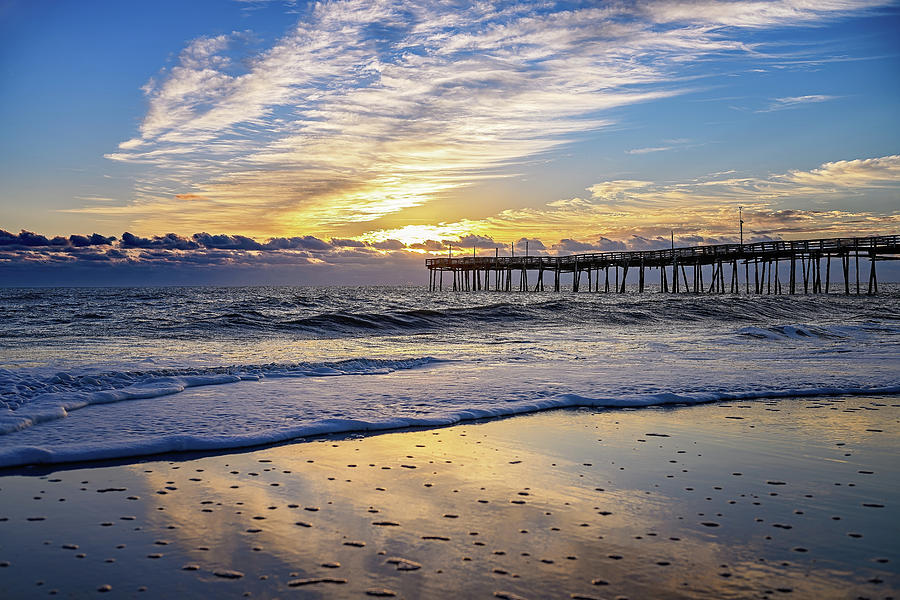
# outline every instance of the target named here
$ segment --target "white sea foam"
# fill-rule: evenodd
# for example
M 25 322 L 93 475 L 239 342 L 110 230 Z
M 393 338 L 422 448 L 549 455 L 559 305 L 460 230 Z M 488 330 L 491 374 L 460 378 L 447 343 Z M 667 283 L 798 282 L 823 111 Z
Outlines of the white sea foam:
M 592 398 L 570 393 L 531 402 L 518 402 L 458 410 L 435 410 L 431 416 L 382 418 L 373 420 L 335 418 L 315 420 L 300 426 L 270 429 L 258 432 L 213 435 L 161 434 L 141 440 L 99 440 L 73 445 L 0 447 L 0 467 L 10 467 L 34 464 L 46 464 L 128 458 L 173 452 L 227 450 L 274 443 L 317 435 L 357 432 L 372 432 L 415 427 L 438 427 L 479 419 L 509 416 L 552 409 L 577 407 L 618 408 L 700 404 L 719 401 L 785 398 L 800 398 L 847 395 L 900 395 L 900 385 L 883 387 L 867 387 L 845 388 L 830 387 L 732 392 L 702 392 L 690 394 L 661 393 L 657 394 L 623 396 L 618 398 Z

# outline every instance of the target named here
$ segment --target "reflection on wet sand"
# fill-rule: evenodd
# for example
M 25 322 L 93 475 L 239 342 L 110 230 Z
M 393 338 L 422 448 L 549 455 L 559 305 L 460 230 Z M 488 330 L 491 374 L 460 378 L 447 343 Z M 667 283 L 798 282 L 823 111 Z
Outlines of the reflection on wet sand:
M 280 596 L 288 593 L 316 597 L 344 596 L 562 598 L 652 597 L 656 598 L 841 597 L 896 595 L 898 551 L 890 523 L 897 523 L 898 404 L 895 398 L 825 398 L 634 410 L 566 410 L 434 430 L 319 440 L 236 454 L 62 471 L 38 477 L 11 475 L 0 480 L 3 577 L 0 591 L 12 598 L 51 590 L 82 595 L 107 587 L 126 596 L 142 588 L 150 595 Z M 8 540 L 20 540 L 25 553 L 13 554 Z

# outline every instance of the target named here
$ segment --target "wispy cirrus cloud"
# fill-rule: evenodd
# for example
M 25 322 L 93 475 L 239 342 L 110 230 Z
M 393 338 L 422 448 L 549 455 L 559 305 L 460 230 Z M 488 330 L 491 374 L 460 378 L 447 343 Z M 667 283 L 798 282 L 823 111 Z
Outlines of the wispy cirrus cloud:
M 702 144 L 696 144 L 687 139 L 671 139 L 662 141 L 666 145 L 642 147 L 626 150 L 625 153 L 631 155 L 640 155 L 692 148 L 694 148 Z
M 626 151 L 626 154 L 637 155 L 648 154 L 652 153 L 663 152 L 673 150 L 676 146 L 656 146 L 652 147 L 647 147 L 637 148 L 631 149 Z
M 773 99 L 767 107 L 756 112 L 770 112 L 798 108 L 812 104 L 817 104 L 837 99 L 839 96 L 826 95 L 820 94 L 807 95 L 788 97 L 777 98 Z
M 185 47 L 176 64 L 145 86 L 149 106 L 136 136 L 121 143 L 108 159 L 143 165 L 133 201 L 123 205 L 97 204 L 74 210 L 88 214 L 125 216 L 140 230 L 216 228 L 260 236 L 300 231 L 341 236 L 348 223 L 366 222 L 422 204 L 482 179 L 508 175 L 517 164 L 612 123 L 608 109 L 669 97 L 686 91 L 679 77 L 685 64 L 715 56 L 755 53 L 757 48 L 741 39 L 736 29 L 809 25 L 876 4 L 865 0 L 812 3 L 787 0 L 772 2 L 646 2 L 577 6 L 540 2 L 498 4 L 345 0 L 315 3 L 290 31 L 268 49 L 237 59 L 244 33 L 196 38 Z
M 722 2 L 715 0 L 646 0 L 638 4 L 647 16 L 659 23 L 685 22 L 689 23 L 712 24 L 733 27 L 756 28 L 790 24 L 800 25 L 842 16 L 848 12 L 881 5 L 878 1 L 868 0 L 857 2 L 842 0 L 824 0 L 820 2 L 812 2 L 805 0 L 793 0 L 770 2 L 757 0 L 730 2 Z

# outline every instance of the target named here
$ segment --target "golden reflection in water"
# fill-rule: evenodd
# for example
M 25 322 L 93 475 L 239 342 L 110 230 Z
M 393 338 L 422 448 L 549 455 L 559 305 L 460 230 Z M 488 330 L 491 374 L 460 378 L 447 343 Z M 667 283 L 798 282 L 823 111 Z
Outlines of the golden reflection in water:
M 790 399 L 776 402 L 732 403 L 691 408 L 630 411 L 563 411 L 428 431 L 415 431 L 286 445 L 248 453 L 128 467 L 144 477 L 147 518 L 205 572 L 224 567 L 264 574 L 271 583 L 294 577 L 341 577 L 351 585 L 387 584 L 414 598 L 452 588 L 518 590 L 523 596 L 589 592 L 597 579 L 607 582 L 604 590 L 659 597 L 744 597 L 770 589 L 792 589 L 811 597 L 832 597 L 838 589 L 889 591 L 860 579 L 891 543 L 880 543 L 878 521 L 858 501 L 871 497 L 884 503 L 897 468 L 877 480 L 856 474 L 862 462 L 887 470 L 898 441 L 895 429 L 872 426 L 894 408 L 860 398 L 839 402 Z M 841 558 L 848 526 L 864 532 L 866 540 L 854 546 L 859 557 Z M 398 554 L 423 566 L 411 573 L 400 573 L 385 560 Z M 836 510 L 843 522 L 829 520 Z M 847 563 L 860 559 L 865 568 Z

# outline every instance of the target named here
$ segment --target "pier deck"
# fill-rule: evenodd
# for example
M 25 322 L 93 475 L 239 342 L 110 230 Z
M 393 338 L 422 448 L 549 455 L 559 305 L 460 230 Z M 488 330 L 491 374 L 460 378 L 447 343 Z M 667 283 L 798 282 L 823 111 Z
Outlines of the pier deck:
M 900 235 L 760 242 L 745 244 L 727 244 L 639 251 L 590 253 L 565 256 L 476 256 L 426 259 L 429 276 L 429 290 L 444 290 L 444 274 L 449 273 L 448 289 L 460 291 L 514 291 L 514 273 L 518 274 L 516 291 L 544 291 L 544 274 L 551 273 L 553 277 L 552 290 L 561 291 L 561 274 L 572 274 L 572 292 L 579 292 L 585 274 L 587 281 L 587 291 L 624 293 L 629 269 L 638 273 L 637 281 L 639 293 L 649 289 L 647 274 L 657 268 L 659 276 L 658 290 L 667 293 L 732 293 L 761 294 L 830 293 L 832 281 L 832 260 L 841 264 L 836 280 L 844 294 L 862 293 L 860 270 L 868 269 L 865 293 L 876 294 L 878 290 L 876 261 L 900 259 Z M 534 286 L 529 285 L 529 272 L 537 272 Z M 787 269 L 786 281 L 782 281 L 781 268 Z M 705 281 L 703 267 L 708 267 Z

